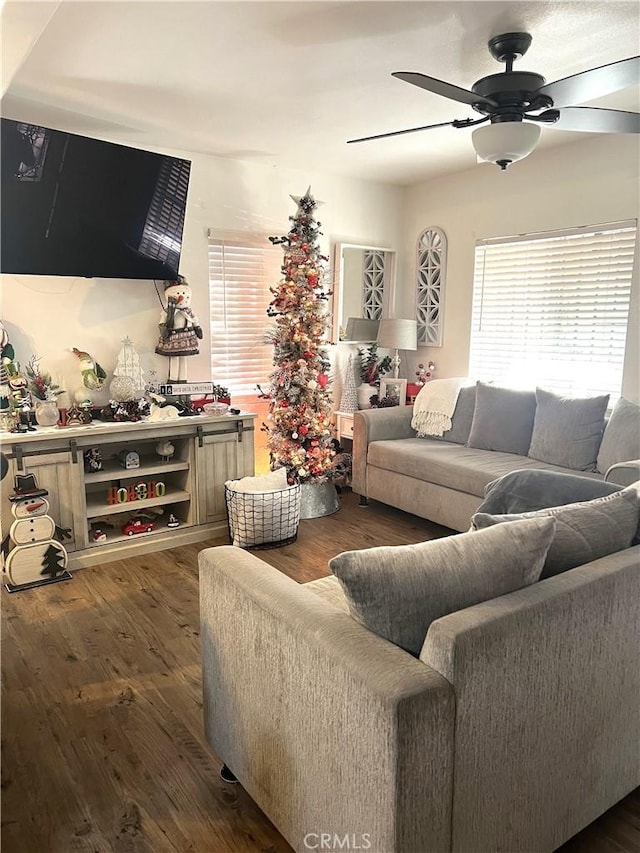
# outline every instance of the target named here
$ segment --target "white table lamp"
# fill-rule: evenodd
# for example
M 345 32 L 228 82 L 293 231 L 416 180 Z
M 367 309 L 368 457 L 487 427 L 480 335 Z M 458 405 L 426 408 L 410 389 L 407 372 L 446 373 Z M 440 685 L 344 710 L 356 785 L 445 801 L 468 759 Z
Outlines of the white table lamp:
M 395 350 L 392 360 L 394 380 L 399 378 L 399 371 L 400 361 L 399 350 L 417 350 L 417 321 L 408 319 L 382 319 L 379 326 L 377 340 L 379 346 Z

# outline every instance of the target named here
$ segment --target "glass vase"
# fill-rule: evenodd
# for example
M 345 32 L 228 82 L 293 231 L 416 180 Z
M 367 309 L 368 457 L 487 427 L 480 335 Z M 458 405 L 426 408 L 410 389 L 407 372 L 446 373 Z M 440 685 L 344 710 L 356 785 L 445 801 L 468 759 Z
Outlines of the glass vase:
M 51 427 L 57 425 L 59 418 L 59 413 L 56 400 L 38 400 L 35 404 L 35 417 L 38 424 L 43 427 Z

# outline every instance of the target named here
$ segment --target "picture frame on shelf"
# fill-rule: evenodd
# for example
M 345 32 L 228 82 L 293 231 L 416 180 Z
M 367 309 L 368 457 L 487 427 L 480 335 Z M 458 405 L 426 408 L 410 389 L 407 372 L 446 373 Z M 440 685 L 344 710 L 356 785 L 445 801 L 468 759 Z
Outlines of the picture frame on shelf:
M 380 378 L 379 399 L 381 400 L 388 397 L 398 401 L 393 405 L 406 406 L 407 384 L 407 379 L 391 378 Z

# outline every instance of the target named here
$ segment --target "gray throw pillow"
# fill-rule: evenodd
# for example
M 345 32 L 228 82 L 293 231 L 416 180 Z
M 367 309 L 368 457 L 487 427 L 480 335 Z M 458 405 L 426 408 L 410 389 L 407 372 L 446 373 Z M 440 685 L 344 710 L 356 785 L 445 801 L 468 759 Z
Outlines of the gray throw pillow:
M 548 551 L 542 575 L 544 579 L 632 546 L 637 533 L 640 517 L 640 482 L 612 494 L 588 501 L 519 514 L 493 515 L 485 513 L 475 513 L 472 518 L 472 529 L 482 530 L 501 523 L 548 517 L 556 518 L 557 524 L 554 539 Z
M 476 388 L 476 403 L 467 446 L 473 448 L 505 452 L 526 456 L 530 444 L 536 408 L 536 397 L 534 392 L 500 387 L 478 381 Z
M 544 462 L 575 470 L 596 471 L 596 461 L 604 429 L 604 419 L 610 395 L 581 398 L 564 397 L 539 388 L 536 391 L 537 405 L 530 446 L 528 452 L 528 457 Z
M 431 621 L 450 613 L 527 586 L 538 580 L 555 531 L 555 519 L 541 518 L 497 526 L 480 532 L 465 533 L 412 545 L 378 547 L 360 551 L 345 552 L 330 560 L 329 568 L 341 583 L 352 615 L 370 630 L 418 656 Z
M 510 514 L 527 512 L 579 502 L 588 501 L 619 491 L 624 486 L 574 473 L 564 473 L 543 469 L 522 469 L 507 474 L 487 484 L 484 491 L 484 499 L 475 512 L 482 513 L 495 514 Z
M 640 460 L 640 405 L 620 397 L 616 404 L 605 428 L 597 459 L 597 471 L 604 475 L 612 465 L 633 460 Z
M 442 436 L 428 436 L 429 440 L 438 440 L 465 445 L 468 439 L 474 414 L 476 397 L 476 384 L 464 386 L 460 389 L 454 412 L 451 419 L 452 423 L 451 429 L 444 432 Z

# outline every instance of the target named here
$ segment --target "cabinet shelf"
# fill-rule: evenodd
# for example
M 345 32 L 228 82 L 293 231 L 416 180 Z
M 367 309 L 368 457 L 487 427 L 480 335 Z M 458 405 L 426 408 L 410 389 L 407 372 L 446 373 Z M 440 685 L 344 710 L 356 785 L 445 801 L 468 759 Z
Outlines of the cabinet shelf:
M 154 522 L 155 526 L 153 531 L 138 533 L 133 536 L 129 536 L 116 529 L 109 529 L 102 528 L 107 538 L 101 541 L 90 541 L 88 547 L 91 548 L 98 548 L 125 541 L 130 543 L 144 538 L 156 536 L 160 534 L 179 533 L 180 530 L 193 526 L 182 521 L 178 528 L 169 528 L 166 523 L 162 521 Z
M 189 470 L 189 461 L 180 460 L 165 462 L 152 458 L 140 458 L 140 467 L 133 469 L 125 469 L 115 460 L 109 460 L 103 463 L 103 467 L 100 471 L 85 473 L 84 479 L 86 484 L 126 479 L 144 478 L 155 475 L 178 471 Z
M 91 499 L 87 499 L 86 514 L 88 519 L 101 516 L 129 512 L 133 515 L 147 507 L 159 506 L 174 503 L 187 501 L 191 499 L 191 493 L 183 490 L 168 490 L 166 494 L 160 497 L 151 498 L 114 504 L 109 504 L 101 500 Z

